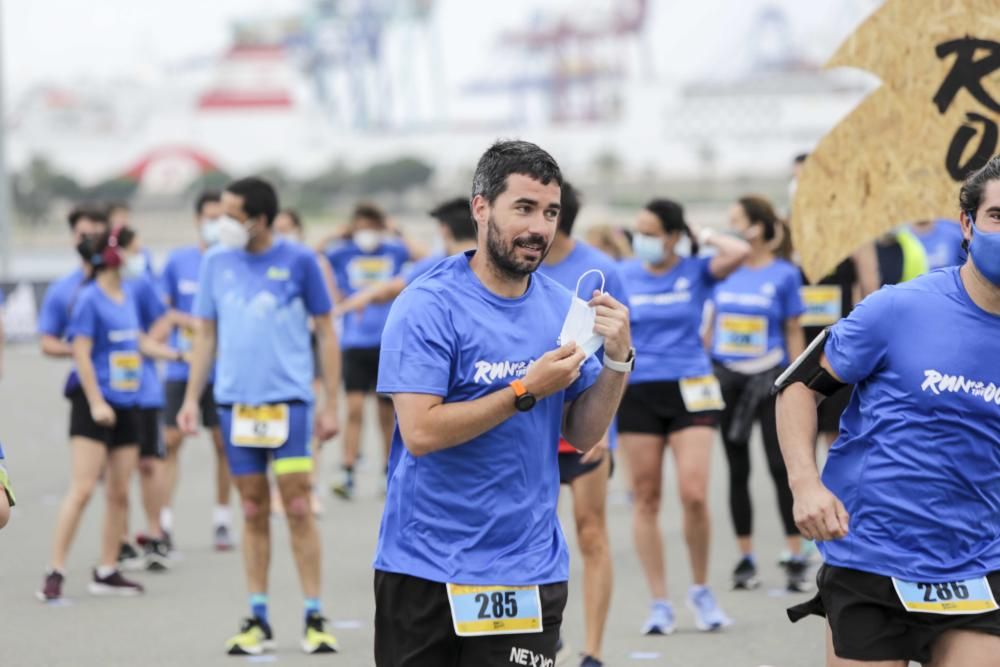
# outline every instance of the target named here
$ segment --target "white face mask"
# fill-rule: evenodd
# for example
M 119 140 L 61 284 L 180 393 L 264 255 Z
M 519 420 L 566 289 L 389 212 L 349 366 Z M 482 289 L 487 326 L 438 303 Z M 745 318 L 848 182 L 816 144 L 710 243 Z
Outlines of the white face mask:
M 633 250 L 637 258 L 650 264 L 658 264 L 663 261 L 664 257 L 663 241 L 661 237 L 642 234 L 637 232 L 633 236 Z
M 132 279 L 140 277 L 147 273 L 148 263 L 145 254 L 141 253 L 137 253 L 129 256 L 126 261 L 123 268 L 123 274 L 126 279 Z
M 382 235 L 378 232 L 374 230 L 365 229 L 354 232 L 353 237 L 354 242 L 362 251 L 367 253 L 372 252 L 378 248 L 382 240 Z
M 596 309 L 590 306 L 575 293 L 562 328 L 559 339 L 560 346 L 574 340 L 589 358 L 604 344 L 604 337 L 594 333 L 594 328 L 596 316 Z M 576 287 L 577 293 L 584 277 L 592 273 L 597 273 L 601 278 L 601 292 L 604 293 L 605 277 L 601 270 L 594 269 L 588 271 L 581 275 Z
M 250 239 L 249 233 L 244 224 L 228 216 L 222 216 L 218 222 L 218 243 L 224 247 L 228 248 L 239 249 L 245 248 Z
M 200 230 L 200 234 L 203 241 L 207 246 L 212 246 L 219 242 L 219 228 L 220 218 L 212 218 L 204 221 L 201 226 Z

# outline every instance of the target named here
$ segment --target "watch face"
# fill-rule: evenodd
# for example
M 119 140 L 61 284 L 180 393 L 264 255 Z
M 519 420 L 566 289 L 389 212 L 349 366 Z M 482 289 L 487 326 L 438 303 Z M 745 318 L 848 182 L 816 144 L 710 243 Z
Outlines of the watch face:
M 536 402 L 535 396 L 531 394 L 524 394 L 516 398 L 515 405 L 516 409 L 523 412 L 531 410 L 534 406 Z

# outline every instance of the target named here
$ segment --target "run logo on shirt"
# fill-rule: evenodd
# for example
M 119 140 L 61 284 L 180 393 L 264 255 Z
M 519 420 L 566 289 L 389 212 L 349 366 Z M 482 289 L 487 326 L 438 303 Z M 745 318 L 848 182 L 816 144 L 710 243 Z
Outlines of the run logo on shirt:
M 474 363 L 475 371 L 473 382 L 479 384 L 491 384 L 498 380 L 505 380 L 510 377 L 517 378 L 525 376 L 530 365 L 535 360 L 521 361 L 516 361 L 490 362 L 481 360 Z
M 948 375 L 932 369 L 924 370 L 925 379 L 921 386 L 923 392 L 929 391 L 936 395 L 946 392 L 956 393 L 960 392 L 968 394 L 974 397 L 981 397 L 985 402 L 1000 405 L 1000 389 L 992 382 L 988 383 L 966 378 L 961 375 Z

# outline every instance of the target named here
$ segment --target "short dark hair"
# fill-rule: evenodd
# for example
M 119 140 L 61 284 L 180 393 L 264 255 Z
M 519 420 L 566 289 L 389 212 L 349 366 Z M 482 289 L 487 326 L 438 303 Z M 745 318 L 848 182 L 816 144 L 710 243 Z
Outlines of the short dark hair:
M 472 197 L 482 196 L 492 205 L 506 189 L 508 176 L 515 174 L 527 176 L 546 185 L 553 181 L 562 187 L 563 179 L 559 166 L 552 156 L 535 144 L 519 140 L 501 140 L 493 144 L 481 157 L 477 165 L 473 180 Z
M 768 199 L 759 195 L 747 195 L 738 199 L 738 202 L 742 208 L 752 224 L 759 224 L 763 225 L 763 240 L 770 241 L 774 239 L 776 235 L 775 227 L 778 223 L 779 219 L 772 205 Z
M 983 166 L 969 175 L 963 183 L 959 192 L 959 200 L 960 210 L 966 213 L 973 222 L 982 201 L 983 193 L 987 184 L 991 181 L 1000 180 L 1000 154 L 992 158 Z
M 803 164 L 807 159 L 810 153 L 804 152 L 805 153 L 800 153 L 796 155 L 793 159 L 793 163 L 798 164 Z
M 248 177 L 229 183 L 224 190 L 238 196 L 243 199 L 243 209 L 250 218 L 264 215 L 268 228 L 272 225 L 279 209 L 278 197 L 274 188 L 270 183 L 258 177 Z
M 118 210 L 130 211 L 130 207 L 128 203 L 124 201 L 116 200 L 118 201 L 110 201 L 105 203 L 105 210 L 108 218 L 110 219 L 114 212 Z
M 351 220 L 364 219 L 374 222 L 381 228 L 386 228 L 386 215 L 380 207 L 371 202 L 361 202 L 356 205 L 352 213 Z
M 285 208 L 279 212 L 289 217 L 292 221 L 294 227 L 300 230 L 303 228 L 302 220 L 300 215 L 296 209 L 290 208 Z
M 455 241 L 467 241 L 476 240 L 476 226 L 472 215 L 469 201 L 463 197 L 456 197 L 440 204 L 430 211 L 429 215 L 448 228 Z
M 196 215 L 201 215 L 206 204 L 211 203 L 219 203 L 221 200 L 221 194 L 218 190 L 212 189 L 202 191 L 196 199 L 195 210 Z
M 80 220 L 86 218 L 101 223 L 108 224 L 108 215 L 104 208 L 93 203 L 83 203 L 75 206 L 71 209 L 67 217 L 68 224 L 71 230 L 75 230 L 77 224 Z
M 563 181 L 561 188 L 561 202 L 558 225 L 558 230 L 568 236 L 572 234 L 575 221 L 580 209 L 581 203 L 578 191 L 567 181 Z
M 699 245 L 690 228 L 685 218 L 683 206 L 676 201 L 664 198 L 656 198 L 646 204 L 645 209 L 657 217 L 664 232 L 668 233 L 679 232 L 685 234 L 690 239 L 692 255 L 697 255 L 699 251 Z

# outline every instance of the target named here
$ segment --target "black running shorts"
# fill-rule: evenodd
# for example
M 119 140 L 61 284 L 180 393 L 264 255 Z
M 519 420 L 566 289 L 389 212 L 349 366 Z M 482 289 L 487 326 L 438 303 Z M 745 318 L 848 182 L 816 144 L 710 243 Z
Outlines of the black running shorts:
M 817 594 L 810 601 L 788 608 L 789 619 L 795 622 L 809 615 L 826 617 L 831 628 L 835 653 L 842 659 L 862 661 L 883 661 L 904 660 L 926 663 L 931 660 L 934 641 L 947 631 L 958 629 L 985 633 L 1000 637 L 1000 610 L 981 614 L 949 615 L 906 611 L 898 599 L 891 577 L 824 564 L 817 573 Z M 994 598 L 1000 590 L 1000 571 L 987 576 Z
M 557 645 L 568 589 L 566 582 L 540 586 L 543 633 L 466 637 L 458 637 L 455 632 L 445 584 L 410 576 L 376 570 L 374 581 L 376 604 L 375 627 L 375 663 L 377 667 L 411 667 L 415 666 L 452 667 L 487 667 L 515 665 L 537 665 L 541 667 L 554 667 Z
M 161 435 L 160 408 L 138 408 L 138 430 L 139 436 L 140 458 L 148 458 L 163 459 L 165 455 L 165 449 Z
M 697 426 L 717 427 L 721 412 L 717 410 L 709 410 L 701 412 L 689 412 L 686 407 L 677 381 L 634 383 L 628 386 L 618 411 L 618 433 L 639 433 L 664 436 L 686 428 Z
M 342 351 L 343 374 L 345 390 L 349 392 L 375 393 L 377 387 L 379 363 L 380 347 L 372 348 L 349 348 Z
M 163 424 L 169 428 L 178 428 L 176 419 L 184 401 L 187 385 L 187 381 L 166 381 L 165 386 L 165 406 L 163 414 Z M 202 423 L 205 428 L 215 428 L 219 426 L 219 419 L 216 404 L 214 398 L 214 386 L 209 382 L 202 393 L 199 403 Z
M 93 420 L 88 402 L 82 390 L 76 390 L 70 394 L 71 407 L 69 436 L 74 437 L 83 437 L 100 442 L 110 449 L 126 446 L 138 446 L 139 439 L 138 409 L 134 407 L 111 406 L 115 411 L 116 421 L 114 427 L 105 427 L 98 424 Z

